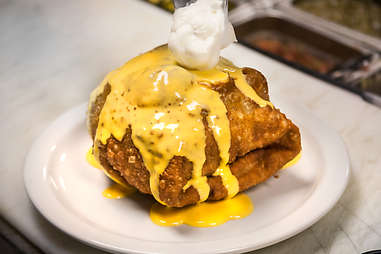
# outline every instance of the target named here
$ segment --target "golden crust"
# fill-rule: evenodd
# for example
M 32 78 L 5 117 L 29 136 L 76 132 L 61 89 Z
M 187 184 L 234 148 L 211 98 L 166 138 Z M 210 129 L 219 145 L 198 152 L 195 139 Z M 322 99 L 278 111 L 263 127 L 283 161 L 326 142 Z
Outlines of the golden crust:
M 298 154 L 301 150 L 300 135 L 298 128 L 277 109 L 268 106 L 260 107 L 240 92 L 234 85 L 234 80 L 230 78 L 229 82 L 215 86 L 214 89 L 221 94 L 221 98 L 227 109 L 230 126 L 231 136 L 230 158 L 229 162 L 232 173 L 238 178 L 240 192 L 268 179 L 284 165 Z M 106 145 L 95 143 L 99 147 L 101 164 L 108 172 L 118 176 L 143 193 L 150 194 L 149 173 L 138 150 L 134 145 L 131 138 L 131 129 L 128 129 L 122 141 L 118 141 L 114 137 L 109 138 Z M 193 168 L 192 164 L 187 158 L 175 156 L 170 161 L 166 169 L 160 177 L 159 189 L 160 199 L 165 202 L 168 206 L 179 207 L 197 203 L 199 196 L 197 190 L 191 187 L 183 192 L 183 187 L 191 177 Z M 209 200 L 219 200 L 227 197 L 227 192 L 219 176 L 212 176 L 220 162 L 218 147 L 206 120 L 207 112 L 202 111 L 206 137 L 206 145 L 205 149 L 206 159 L 203 168 L 203 175 L 208 176 L 208 182 L 210 189 Z M 246 76 L 247 81 L 263 99 L 268 100 L 268 90 L 266 80 L 260 72 L 250 68 L 244 68 L 243 72 Z M 97 127 L 99 114 L 109 91 L 107 84 L 103 93 L 98 97 L 90 108 L 89 117 L 89 128 L 93 138 Z

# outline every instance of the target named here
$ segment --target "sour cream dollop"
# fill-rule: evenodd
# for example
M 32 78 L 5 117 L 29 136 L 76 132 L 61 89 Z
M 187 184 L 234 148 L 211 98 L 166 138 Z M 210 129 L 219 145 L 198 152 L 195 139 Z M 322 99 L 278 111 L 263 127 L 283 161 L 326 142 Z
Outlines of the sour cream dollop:
M 175 10 L 173 17 L 173 22 L 168 43 L 170 50 L 180 64 L 188 68 L 203 70 L 213 68 L 218 62 L 221 50 L 236 40 L 234 30 L 232 25 L 229 21 L 227 15 L 227 11 L 224 7 L 224 0 L 197 0 L 196 2 L 184 7 Z

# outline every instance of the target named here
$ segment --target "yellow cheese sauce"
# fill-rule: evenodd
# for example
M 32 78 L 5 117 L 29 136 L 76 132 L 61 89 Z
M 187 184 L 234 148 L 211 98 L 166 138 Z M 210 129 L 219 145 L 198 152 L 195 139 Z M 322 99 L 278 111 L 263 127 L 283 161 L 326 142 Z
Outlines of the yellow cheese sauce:
M 91 147 L 88 151 L 86 155 L 86 159 L 89 164 L 94 167 L 103 171 L 106 175 L 107 176 L 115 182 L 115 184 L 106 189 L 103 193 L 103 195 L 108 197 L 112 197 L 116 191 L 117 191 L 121 192 L 122 190 L 130 192 L 136 189 L 132 188 L 134 187 L 128 186 L 123 182 L 119 180 L 115 177 L 108 173 L 96 159 L 93 153 L 93 147 Z
M 125 197 L 135 192 L 136 191 L 134 188 L 130 187 L 126 187 L 121 185 L 117 183 L 114 183 L 109 187 L 104 190 L 102 194 L 104 197 L 112 199 L 120 199 Z
M 219 201 L 209 201 L 200 203 L 196 205 L 183 208 L 170 208 L 156 203 L 151 206 L 150 213 L 151 220 L 156 224 L 160 226 L 175 226 L 183 224 L 199 227 L 210 227 L 220 225 L 230 220 L 243 218 L 249 215 L 253 210 L 253 205 L 249 197 L 242 193 L 232 198 Z M 136 189 L 126 185 L 119 181 L 104 170 L 104 173 L 115 182 L 102 192 L 103 196 L 110 199 L 120 199 L 128 196 L 136 192 Z M 86 155 L 87 162 L 94 167 L 103 170 L 102 166 L 96 161 L 93 155 L 92 148 L 90 148 Z M 193 183 L 194 179 L 189 182 Z M 230 185 L 229 181 L 226 182 Z M 224 172 L 220 173 L 223 175 Z
M 253 211 L 253 205 L 250 198 L 244 194 L 239 194 L 233 198 L 219 201 L 208 201 L 192 206 L 181 208 L 170 208 L 156 203 L 151 207 L 150 214 L 151 221 L 160 226 L 177 226 L 183 224 L 198 227 L 208 227 L 221 225 L 229 220 L 238 219 L 246 217 Z
M 89 164 L 94 167 L 98 169 L 103 170 L 103 168 L 100 164 L 95 158 L 93 154 L 93 147 L 91 147 L 88 151 L 86 155 L 86 159 Z
M 152 194 L 159 203 L 166 204 L 160 199 L 159 190 L 159 177 L 166 168 L 171 158 L 175 156 L 184 156 L 193 163 L 192 179 L 184 186 L 184 190 L 192 186 L 198 191 L 201 203 L 208 198 L 210 189 L 207 183 L 207 177 L 202 175 L 202 168 L 205 161 L 205 132 L 201 113 L 203 109 L 208 112 L 207 120 L 219 148 L 221 163 L 214 175 L 221 176 L 224 185 L 228 192 L 229 199 L 239 192 L 238 180 L 230 171 L 228 163 L 231 140 L 229 122 L 226 108 L 219 95 L 212 87 L 233 78 L 238 89 L 261 107 L 272 106 L 272 104 L 258 96 L 253 88 L 247 83 L 241 70 L 225 59 L 221 58 L 220 62 L 213 70 L 201 71 L 189 70 L 179 66 L 166 45 L 164 45 L 134 58 L 118 69 L 108 74 L 98 88 L 93 91 L 90 99 L 90 103 L 102 92 L 106 84 L 110 85 L 111 91 L 107 97 L 99 117 L 99 121 L 94 143 L 97 141 L 106 144 L 111 135 L 119 141 L 123 139 L 127 128 L 131 128 L 131 137 L 134 144 L 142 156 L 145 165 L 150 174 L 150 186 Z M 99 152 L 95 145 L 94 153 L 95 159 L 98 160 Z
M 301 156 L 301 152 L 302 154 L 301 150 L 294 158 L 285 164 L 282 168 L 283 169 L 289 168 L 290 167 L 294 165 L 300 160 Z
M 215 68 L 221 71 L 229 73 L 229 76 L 234 79 L 235 83 L 235 86 L 247 97 L 251 99 L 255 102 L 261 107 L 269 106 L 273 108 L 273 104 L 271 102 L 264 99 L 260 97 L 252 87 L 248 84 L 244 75 L 241 68 L 236 67 L 232 62 L 224 58 L 221 58 L 221 59 Z

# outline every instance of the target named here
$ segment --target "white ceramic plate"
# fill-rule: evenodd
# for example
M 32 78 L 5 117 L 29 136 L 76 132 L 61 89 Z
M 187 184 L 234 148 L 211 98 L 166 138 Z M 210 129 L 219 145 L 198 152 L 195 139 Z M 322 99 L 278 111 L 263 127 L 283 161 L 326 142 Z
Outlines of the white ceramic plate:
M 255 208 L 252 214 L 243 219 L 230 221 L 218 227 L 204 228 L 189 227 L 184 225 L 177 227 L 161 227 L 152 223 L 149 217 L 149 208 L 152 201 L 139 195 L 119 200 L 105 199 L 101 193 L 110 184 L 110 180 L 100 171 L 86 164 L 85 154 L 92 143 L 85 125 L 86 104 L 81 105 L 72 109 L 53 122 L 35 142 L 31 148 L 25 163 L 25 185 L 30 198 L 39 211 L 51 222 L 65 232 L 85 243 L 111 252 L 134 253 L 237 253 L 261 248 L 286 239 L 309 227 L 330 210 L 340 197 L 346 186 L 349 176 L 349 159 L 344 145 L 339 135 L 299 105 L 288 103 L 277 99 L 276 104 L 300 127 L 302 136 L 303 154 L 298 164 L 279 173 L 279 178 L 272 178 L 246 192 L 252 200 Z

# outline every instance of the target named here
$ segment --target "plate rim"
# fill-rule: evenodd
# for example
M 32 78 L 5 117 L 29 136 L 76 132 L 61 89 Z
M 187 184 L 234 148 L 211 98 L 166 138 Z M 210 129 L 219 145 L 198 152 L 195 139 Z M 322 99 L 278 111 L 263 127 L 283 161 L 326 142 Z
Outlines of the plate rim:
M 46 139 L 50 135 L 49 140 L 55 140 L 63 135 L 54 132 L 55 126 L 66 118 L 79 112 L 85 112 L 87 108 L 86 102 L 71 108 L 56 118 L 35 140 L 28 151 L 24 164 L 24 183 L 28 197 L 36 208 L 45 218 L 62 231 L 87 245 L 101 249 L 110 252 L 135 253 L 137 254 L 150 253 L 155 249 L 155 253 L 161 253 L 160 247 L 175 245 L 179 248 L 191 247 L 200 251 L 196 253 L 208 253 L 208 245 L 223 246 L 226 241 L 235 240 L 234 246 L 226 248 L 220 248 L 217 250 L 213 250 L 213 253 L 234 253 L 245 252 L 263 248 L 285 240 L 305 230 L 314 224 L 330 211 L 344 193 L 350 177 L 350 161 L 347 149 L 341 136 L 321 120 L 315 116 L 304 106 L 290 101 L 286 102 L 282 100 L 273 100 L 282 105 L 281 108 L 293 107 L 295 114 L 302 112 L 302 115 L 307 115 L 311 120 L 319 122 L 319 128 L 323 128 L 325 133 L 328 132 L 329 136 L 334 139 L 335 146 L 340 152 L 340 161 L 343 165 L 342 171 L 343 180 L 335 195 L 330 197 L 328 202 L 318 208 L 310 219 L 298 226 L 300 227 L 289 228 L 282 231 L 277 231 L 271 239 L 260 244 L 250 244 L 250 233 L 238 239 L 238 236 L 217 240 L 187 243 L 179 242 L 175 244 L 147 241 L 127 238 L 126 242 L 128 241 L 132 247 L 122 246 L 115 246 L 104 241 L 94 240 L 90 236 L 78 235 L 67 227 L 64 222 L 53 216 L 49 209 L 40 198 L 41 192 L 33 186 L 35 184 L 35 180 L 42 179 L 44 172 L 40 175 L 35 173 L 47 167 L 42 162 L 49 158 L 48 153 L 38 153 L 42 147 L 48 146 Z M 311 199 L 310 195 L 305 202 L 290 214 L 281 219 L 278 224 L 283 222 L 291 215 L 305 206 L 304 203 Z M 137 249 L 135 246 L 148 247 L 140 242 L 148 242 L 156 246 L 156 248 Z M 58 206 L 63 206 L 57 199 L 56 201 Z M 37 166 L 31 166 L 37 163 L 43 165 Z M 76 121 L 84 121 L 84 118 L 78 119 Z M 172 247 L 172 252 L 177 250 Z M 163 253 L 168 253 L 164 249 Z M 74 125 L 73 121 L 70 125 Z M 315 189 L 311 194 L 315 193 Z

